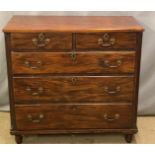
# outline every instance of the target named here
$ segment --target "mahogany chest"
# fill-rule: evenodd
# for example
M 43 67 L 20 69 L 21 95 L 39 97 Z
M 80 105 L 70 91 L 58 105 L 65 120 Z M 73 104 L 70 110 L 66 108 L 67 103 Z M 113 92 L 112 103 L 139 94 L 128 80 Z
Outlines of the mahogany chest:
M 123 133 L 127 142 L 131 142 L 133 134 L 137 132 L 136 120 L 137 116 L 138 91 L 142 37 L 143 27 L 140 26 L 133 17 L 118 16 L 112 17 L 100 16 L 89 16 L 87 17 L 73 16 L 14 16 L 4 29 L 6 42 L 6 48 L 8 71 L 10 101 L 11 121 L 11 134 L 15 135 L 16 142 L 21 144 L 23 135 L 34 134 L 49 134 L 72 133 Z

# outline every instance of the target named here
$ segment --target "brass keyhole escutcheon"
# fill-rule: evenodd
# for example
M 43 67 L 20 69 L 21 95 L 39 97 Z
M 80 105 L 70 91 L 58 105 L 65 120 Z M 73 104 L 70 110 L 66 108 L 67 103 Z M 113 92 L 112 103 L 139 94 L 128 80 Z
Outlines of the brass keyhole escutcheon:
M 73 63 L 76 63 L 77 59 L 77 55 L 75 51 L 73 51 L 72 53 L 71 51 L 70 57 Z
M 78 80 L 78 78 L 76 77 L 72 77 L 71 79 L 72 85 L 76 85 Z

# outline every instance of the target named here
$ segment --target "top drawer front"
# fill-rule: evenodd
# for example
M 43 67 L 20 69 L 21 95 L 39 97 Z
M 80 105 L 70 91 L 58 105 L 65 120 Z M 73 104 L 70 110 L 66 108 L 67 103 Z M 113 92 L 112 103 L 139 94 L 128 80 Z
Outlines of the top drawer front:
M 101 50 L 114 49 L 134 49 L 136 46 L 136 33 L 95 33 L 87 34 L 81 33 L 76 35 L 76 48 L 79 49 L 97 49 Z
M 31 49 L 29 50 L 44 49 L 48 49 L 46 50 L 55 49 L 71 49 L 72 47 L 72 34 L 70 33 L 12 33 L 11 36 L 11 47 L 14 49 L 21 49 L 26 50 Z

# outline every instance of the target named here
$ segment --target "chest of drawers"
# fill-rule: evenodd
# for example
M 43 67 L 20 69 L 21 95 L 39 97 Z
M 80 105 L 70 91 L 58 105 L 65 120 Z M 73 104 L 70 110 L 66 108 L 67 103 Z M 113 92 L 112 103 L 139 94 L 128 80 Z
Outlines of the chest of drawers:
M 35 134 L 48 134 L 71 133 L 123 133 L 127 142 L 131 142 L 133 134 L 137 132 L 136 121 L 138 97 L 139 78 L 141 47 L 143 27 L 138 24 L 134 18 L 130 17 L 81 17 L 29 16 L 14 16 L 4 29 L 6 41 L 6 49 L 8 69 L 11 119 L 11 134 L 15 135 L 16 143 L 22 143 L 22 135 Z

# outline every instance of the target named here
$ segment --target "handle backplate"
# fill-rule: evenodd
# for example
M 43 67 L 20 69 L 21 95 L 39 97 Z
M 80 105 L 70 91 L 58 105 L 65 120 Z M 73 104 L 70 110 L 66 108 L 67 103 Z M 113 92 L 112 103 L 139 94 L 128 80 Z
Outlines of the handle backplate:
M 48 37 L 47 39 L 44 33 L 40 33 L 37 38 L 32 38 L 32 41 L 35 46 L 39 48 L 44 47 L 48 44 L 49 44 L 50 40 Z
M 104 35 L 100 38 L 98 40 L 98 45 L 102 46 L 103 47 L 109 47 L 115 44 L 116 40 L 113 36 L 112 38 L 109 33 L 104 33 Z
M 108 86 L 104 86 L 104 92 L 105 92 L 111 95 L 114 94 L 116 94 L 120 92 L 121 91 L 121 87 L 119 86 L 115 86 L 117 87 L 113 90 L 111 90 Z
M 30 114 L 27 115 L 28 120 L 34 123 L 40 123 L 43 118 L 44 118 L 44 114 L 40 114 L 37 116 L 35 116 L 35 117 Z
M 37 90 L 35 92 L 31 87 L 27 87 L 26 89 L 26 93 L 27 91 L 30 95 L 35 96 L 39 96 L 43 94 L 44 90 L 44 88 L 42 87 L 37 88 Z
M 109 62 L 111 61 L 107 60 L 103 60 L 105 61 L 101 62 L 101 65 L 104 67 L 113 68 L 117 68 L 121 66 L 122 62 L 122 60 L 118 60 L 113 64 Z
M 25 66 L 30 68 L 33 69 L 41 69 L 43 65 L 43 62 L 41 61 L 40 60 L 35 62 L 35 64 L 34 64 L 31 62 L 27 60 L 25 60 L 24 63 Z
M 104 115 L 104 120 L 108 122 L 113 122 L 119 119 L 120 117 L 121 116 L 117 113 L 113 115 L 115 116 L 108 116 L 108 114 L 106 112 Z

